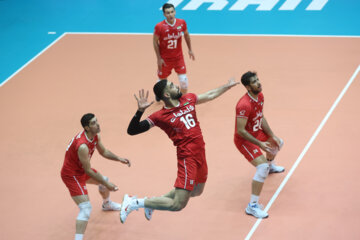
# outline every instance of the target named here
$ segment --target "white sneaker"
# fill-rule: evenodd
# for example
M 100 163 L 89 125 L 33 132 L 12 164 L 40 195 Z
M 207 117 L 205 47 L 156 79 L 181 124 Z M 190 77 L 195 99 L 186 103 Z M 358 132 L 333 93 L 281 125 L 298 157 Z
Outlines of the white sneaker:
M 145 217 L 149 222 L 151 220 L 154 209 L 148 208 L 144 208 Z
M 280 173 L 285 171 L 285 168 L 281 166 L 278 166 L 272 163 L 268 164 L 270 165 L 269 173 Z
M 249 203 L 245 211 L 247 215 L 252 215 L 257 218 L 266 218 L 268 217 L 268 213 L 267 213 L 261 209 L 263 208 L 261 204 L 255 203 L 251 204 Z
M 120 214 L 120 219 L 121 223 L 124 223 L 126 220 L 129 214 L 134 210 L 138 210 L 138 207 L 134 204 L 135 202 L 136 197 L 131 197 L 127 194 L 125 194 L 123 200 L 121 207 Z
M 119 211 L 121 208 L 121 204 L 111 201 L 107 201 L 109 202 L 103 203 L 102 208 L 103 211 Z

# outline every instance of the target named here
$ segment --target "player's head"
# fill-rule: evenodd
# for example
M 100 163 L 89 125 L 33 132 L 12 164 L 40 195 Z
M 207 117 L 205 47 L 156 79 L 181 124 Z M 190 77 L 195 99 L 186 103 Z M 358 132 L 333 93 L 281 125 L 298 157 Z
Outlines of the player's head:
M 88 114 L 84 114 L 81 119 L 81 124 L 86 132 L 93 133 L 91 134 L 96 134 L 100 132 L 100 127 L 94 114 L 92 113 L 86 113 Z
M 182 95 L 182 94 L 179 87 L 175 85 L 171 82 L 166 79 L 164 79 L 159 81 L 154 85 L 153 89 L 154 93 L 157 97 L 158 98 L 164 101 L 168 99 L 179 99 Z
M 256 95 L 262 91 L 262 89 L 261 84 L 259 80 L 256 72 L 254 72 L 248 71 L 242 75 L 241 80 L 242 84 L 244 85 L 246 89 Z
M 174 20 L 176 12 L 175 9 L 174 5 L 170 3 L 165 3 L 162 8 L 163 12 L 164 15 L 167 20 L 172 22 Z

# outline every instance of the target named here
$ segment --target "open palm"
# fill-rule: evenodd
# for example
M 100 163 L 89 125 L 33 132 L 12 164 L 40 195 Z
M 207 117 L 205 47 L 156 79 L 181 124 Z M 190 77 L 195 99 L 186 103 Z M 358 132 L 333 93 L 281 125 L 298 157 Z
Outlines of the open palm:
M 150 102 L 148 102 L 149 91 L 146 92 L 146 94 L 145 96 L 144 89 L 140 90 L 139 91 L 139 97 L 137 97 L 134 93 L 135 98 L 137 101 L 138 105 L 138 109 L 141 111 L 143 111 L 151 105 L 152 105 L 154 101 Z

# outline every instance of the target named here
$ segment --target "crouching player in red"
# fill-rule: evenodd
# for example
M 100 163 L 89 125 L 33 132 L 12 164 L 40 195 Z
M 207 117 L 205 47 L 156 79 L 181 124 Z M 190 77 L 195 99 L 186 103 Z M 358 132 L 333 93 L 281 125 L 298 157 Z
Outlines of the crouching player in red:
M 172 211 L 180 211 L 187 205 L 189 198 L 201 195 L 204 189 L 207 178 L 208 170 L 205 155 L 205 145 L 202 133 L 197 117 L 195 106 L 198 104 L 204 103 L 214 99 L 239 83 L 231 79 L 227 84 L 203 94 L 197 95 L 190 93 L 182 95 L 179 87 L 167 80 L 162 80 L 155 84 L 153 89 L 156 96 L 164 102 L 164 107 L 160 110 L 150 115 L 144 120 L 140 122 L 141 117 L 143 113 L 153 102 L 149 103 L 147 100 L 148 96 L 148 91 L 145 97 L 144 90 L 140 91 L 139 98 L 135 97 L 138 103 L 138 109 L 135 115 L 131 121 L 128 128 L 128 134 L 133 135 L 147 131 L 152 127 L 156 126 L 162 129 L 173 142 L 177 149 L 177 165 L 178 167 L 177 178 L 174 185 L 175 188 L 166 194 L 160 197 L 138 199 L 135 197 L 130 197 L 126 194 L 123 199 L 120 215 L 121 222 L 124 223 L 128 215 L 134 210 L 141 208 L 145 208 L 145 217 L 150 220 L 153 209 Z
M 254 216 L 257 218 L 265 218 L 269 216 L 262 208 L 258 201 L 264 182 L 269 173 L 276 173 L 285 171 L 284 167 L 274 165 L 274 159 L 277 153 L 283 145 L 283 140 L 275 136 L 263 114 L 264 97 L 262 93 L 262 86 L 255 72 L 246 72 L 241 79 L 242 84 L 244 85 L 248 92 L 242 97 L 241 97 L 236 106 L 236 116 L 234 140 L 235 144 L 238 149 L 251 164 L 256 167 L 256 172 L 252 182 L 252 193 L 250 201 L 246 209 L 246 213 Z M 266 152 L 266 158 L 262 153 L 260 149 Z
M 90 113 L 84 115 L 81 119 L 81 123 L 84 129 L 84 130 L 75 136 L 71 141 L 67 148 L 64 163 L 61 172 L 61 177 L 68 189 L 73 200 L 78 206 L 80 210 L 76 220 L 76 229 L 75 240 L 82 240 L 92 209 L 89 199 L 86 184 L 95 184 L 99 186 L 99 191 L 103 199 L 102 210 L 107 211 L 120 210 L 121 205 L 109 200 L 110 191 L 117 191 L 118 189 L 116 185 L 108 181 L 108 178 L 104 176 L 94 169 L 91 168 L 90 160 L 96 148 L 102 156 L 108 159 L 118 161 L 129 166 L 130 168 L 130 161 L 127 159 L 118 157 L 103 146 L 100 136 L 98 134 L 100 131 L 100 127 L 94 114 Z

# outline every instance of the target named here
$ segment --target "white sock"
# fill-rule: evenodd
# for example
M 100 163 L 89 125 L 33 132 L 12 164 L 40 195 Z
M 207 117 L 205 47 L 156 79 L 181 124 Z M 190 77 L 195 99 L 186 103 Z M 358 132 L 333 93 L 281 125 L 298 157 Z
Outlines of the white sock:
M 110 201 L 110 197 L 109 197 L 105 199 L 103 199 L 103 202 L 104 204 Z
M 83 240 L 83 234 L 75 234 L 75 240 Z
M 144 208 L 144 204 L 145 198 L 141 199 L 137 199 L 135 200 L 137 204 L 138 207 L 140 208 Z
M 251 196 L 250 203 L 258 203 L 259 198 L 260 197 L 252 194 Z

